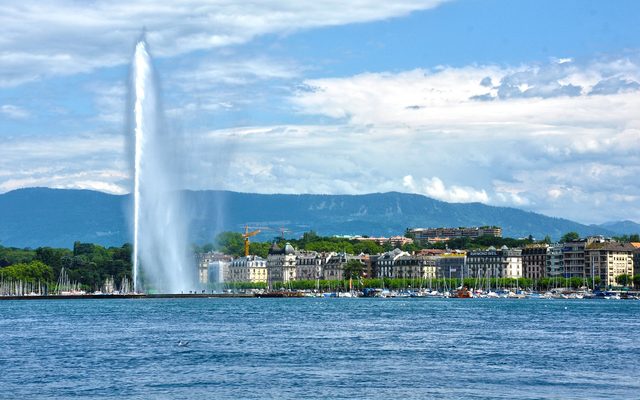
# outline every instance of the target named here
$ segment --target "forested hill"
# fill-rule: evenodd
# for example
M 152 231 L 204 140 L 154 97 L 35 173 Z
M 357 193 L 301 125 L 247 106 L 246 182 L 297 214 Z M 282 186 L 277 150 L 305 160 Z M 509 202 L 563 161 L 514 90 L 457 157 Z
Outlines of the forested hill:
M 300 236 L 304 231 L 314 230 L 320 234 L 398 235 L 408 227 L 468 226 L 497 225 L 502 227 L 505 236 L 520 237 L 531 235 L 540 239 L 547 235 L 556 238 L 569 231 L 576 231 L 582 235 L 595 234 L 611 235 L 616 233 L 601 226 L 588 226 L 564 219 L 550 217 L 513 208 L 488 206 L 478 203 L 447 203 L 419 195 L 392 192 L 361 195 L 306 195 L 256 194 L 221 191 L 185 191 L 185 216 L 191 223 L 190 240 L 197 243 L 211 242 L 218 232 L 226 230 L 239 231 L 246 225 L 272 228 L 263 230 L 262 240 L 278 235 L 280 227 L 287 229 L 286 236 Z M 0 195 L 0 244 L 5 246 L 28 247 L 50 246 L 72 247 L 75 240 L 117 247 L 129 241 L 131 200 L 130 196 L 111 195 L 96 191 L 38 188 L 16 190 Z

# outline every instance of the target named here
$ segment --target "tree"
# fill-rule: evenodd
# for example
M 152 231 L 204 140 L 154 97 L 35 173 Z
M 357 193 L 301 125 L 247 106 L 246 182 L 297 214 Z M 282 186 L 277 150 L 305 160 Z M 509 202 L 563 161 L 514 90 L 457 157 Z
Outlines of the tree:
M 305 232 L 300 240 L 300 244 L 299 242 L 301 248 L 304 248 L 306 244 L 308 244 L 312 242 L 321 240 L 322 238 L 318 236 L 316 232 L 312 230 L 313 231 Z
M 631 276 L 626 274 L 621 274 L 623 275 L 617 275 L 615 279 L 618 284 L 623 286 L 627 286 L 632 280 Z
M 53 270 L 50 266 L 46 265 L 40 261 L 35 260 L 28 263 L 19 263 L 4 268 L 0 270 L 3 277 L 33 283 L 39 282 L 46 283 L 51 283 L 54 277 Z
M 364 265 L 358 259 L 352 259 L 347 261 L 347 262 L 343 267 L 343 275 L 345 279 L 356 279 L 360 277 L 364 274 Z
M 406 243 L 408 244 L 404 244 L 401 248 L 401 250 L 411 253 L 416 252 L 420 250 L 420 247 L 418 246 L 414 243 Z
M 231 255 L 237 257 L 244 256 L 244 239 L 241 233 L 233 232 L 223 232 L 218 234 L 216 238 L 216 246 L 217 250 L 225 254 Z
M 362 253 L 367 254 L 377 254 L 381 253 L 383 249 L 380 245 L 373 241 L 369 240 L 365 240 L 363 241 L 359 241 L 353 245 L 354 254 L 358 254 Z
M 270 244 L 267 242 L 251 242 L 250 245 L 249 251 L 250 255 L 255 255 L 263 258 L 267 258 L 269 249 L 270 249 Z
M 52 267 L 55 275 L 58 276 L 62 267 L 62 257 L 67 255 L 71 255 L 71 251 L 67 249 L 63 249 L 46 247 L 41 247 L 36 249 L 35 259 L 40 261 L 43 263 Z
M 640 274 L 638 275 L 634 275 L 633 277 L 633 281 L 634 285 L 636 288 L 640 288 Z
M 549 244 L 551 244 L 552 241 L 550 236 L 548 235 L 546 235 L 543 240 L 542 243 Z
M 568 242 L 576 241 L 580 239 L 580 237 L 578 233 L 572 231 L 565 234 L 561 237 L 561 242 L 565 243 Z

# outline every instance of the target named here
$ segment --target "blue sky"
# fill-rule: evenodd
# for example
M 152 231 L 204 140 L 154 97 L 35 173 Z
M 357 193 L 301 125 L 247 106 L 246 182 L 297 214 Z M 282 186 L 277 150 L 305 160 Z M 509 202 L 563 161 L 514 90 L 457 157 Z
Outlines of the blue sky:
M 80 1 L 25 1 L 0 4 L 0 135 L 0 192 L 32 186 L 92 189 L 126 194 L 132 185 L 127 149 L 127 101 L 129 70 L 133 47 L 144 26 L 154 60 L 177 158 L 173 170 L 183 187 L 269 193 L 366 193 L 392 190 L 419 193 L 442 200 L 512 206 L 589 223 L 621 219 L 640 221 L 640 191 L 634 183 L 640 171 L 640 44 L 639 3 L 634 1 L 468 1 L 407 0 L 389 3 L 368 1 L 261 2 L 191 1 L 168 5 L 161 2 L 95 1 L 90 8 Z

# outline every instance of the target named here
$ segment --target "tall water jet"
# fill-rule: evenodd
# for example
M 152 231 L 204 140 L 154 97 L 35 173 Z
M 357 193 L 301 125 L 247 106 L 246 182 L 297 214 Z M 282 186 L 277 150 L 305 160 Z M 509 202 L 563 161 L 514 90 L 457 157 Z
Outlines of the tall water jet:
M 159 99 L 158 88 L 146 42 L 142 40 L 137 43 L 134 56 L 131 88 L 133 99 L 133 115 L 131 119 L 135 138 L 134 153 L 134 190 L 133 237 L 134 241 L 133 260 L 133 269 L 134 291 L 148 290 L 175 293 L 193 288 L 194 275 L 187 257 L 186 222 L 178 187 L 172 183 L 171 172 L 176 160 L 169 151 L 171 147 L 170 138 L 166 131 Z

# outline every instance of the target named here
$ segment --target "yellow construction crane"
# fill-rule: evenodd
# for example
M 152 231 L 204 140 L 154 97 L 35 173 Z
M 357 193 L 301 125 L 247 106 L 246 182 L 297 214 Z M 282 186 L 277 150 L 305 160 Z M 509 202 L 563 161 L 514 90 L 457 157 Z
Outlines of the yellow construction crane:
M 254 230 L 250 232 L 249 230 L 249 226 L 245 226 L 245 232 L 241 235 L 244 239 L 244 244 L 245 256 L 249 256 L 249 245 L 250 247 L 249 237 L 255 236 L 261 232 L 261 230 L 259 229 Z

